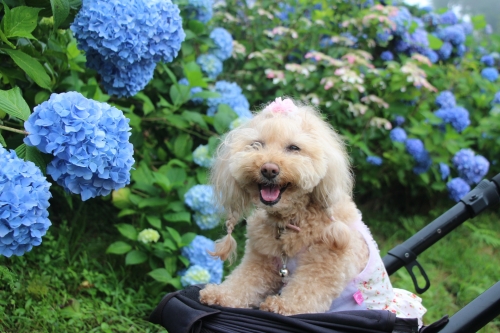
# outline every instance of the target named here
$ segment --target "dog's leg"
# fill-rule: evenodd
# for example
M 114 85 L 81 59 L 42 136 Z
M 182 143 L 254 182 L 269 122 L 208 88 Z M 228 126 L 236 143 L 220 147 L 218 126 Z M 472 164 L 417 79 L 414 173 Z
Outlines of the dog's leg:
M 272 259 L 268 257 L 251 250 L 247 246 L 245 255 L 241 263 L 220 285 L 210 284 L 200 291 L 200 300 L 203 304 L 242 308 L 258 307 L 267 295 L 277 292 L 280 286 L 281 279 L 278 275 Z
M 341 253 L 337 253 L 323 245 L 319 244 L 313 246 L 305 253 L 299 257 L 299 262 L 296 270 L 282 291 L 280 295 L 269 296 L 260 306 L 261 310 L 268 311 L 285 315 L 290 315 L 304 313 L 321 313 L 328 310 L 333 300 L 339 296 L 348 283 L 358 272 L 354 265 L 349 260 L 350 258 Z

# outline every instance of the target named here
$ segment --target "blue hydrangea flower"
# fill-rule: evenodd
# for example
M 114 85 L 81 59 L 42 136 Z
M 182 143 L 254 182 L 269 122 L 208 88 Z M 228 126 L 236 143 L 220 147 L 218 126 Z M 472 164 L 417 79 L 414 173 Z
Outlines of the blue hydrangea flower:
M 467 110 L 462 107 L 455 107 L 451 108 L 445 109 L 440 109 L 435 112 L 435 115 L 443 120 L 444 123 L 450 123 L 455 130 L 460 133 L 461 132 L 470 125 L 469 114 Z
M 394 118 L 394 122 L 396 126 L 400 126 L 404 124 L 405 120 L 406 119 L 402 116 L 399 115 Z
M 382 51 L 380 58 L 384 61 L 392 61 L 394 58 L 394 56 L 392 52 L 390 51 L 384 51 L 383 53 Z
M 441 22 L 441 18 L 438 14 L 434 13 L 426 13 L 422 18 L 425 23 L 431 26 L 436 26 L 440 24 Z
M 207 269 L 210 274 L 210 283 L 214 283 L 218 284 L 222 281 L 223 266 L 223 262 L 219 258 L 215 258 L 210 255 L 207 251 L 215 251 L 215 242 L 201 235 L 197 235 L 191 243 L 191 244 L 187 246 L 182 248 L 181 253 L 183 256 L 187 258 L 192 265 L 197 265 L 203 268 Z
M 171 62 L 177 55 L 185 36 L 182 26 L 182 20 L 178 6 L 174 4 L 169 0 L 85 0 L 71 27 L 80 48 L 85 51 L 94 50 L 106 61 L 111 61 L 117 66 L 124 66 L 142 60 Z
M 192 285 L 209 283 L 211 277 L 210 273 L 207 269 L 202 267 L 198 265 L 194 265 L 189 267 L 182 276 L 180 281 L 183 287 L 186 287 Z
M 204 167 L 209 168 L 213 165 L 213 160 L 212 156 L 209 155 L 209 152 L 208 145 L 199 145 L 192 153 L 193 157 L 193 161 L 198 165 Z
M 203 230 L 207 230 L 215 228 L 219 224 L 220 220 L 220 216 L 218 214 L 214 214 L 206 215 L 196 212 L 193 216 L 193 218 L 198 227 Z
M 494 56 L 489 55 L 485 55 L 481 57 L 480 61 L 487 66 L 491 66 L 490 67 L 494 65 L 495 61 L 493 57 Z
M 422 52 L 422 55 L 426 56 L 431 62 L 432 63 L 436 63 L 439 59 L 439 55 L 434 50 L 430 49 L 427 49 Z
M 486 79 L 492 82 L 496 81 L 498 79 L 499 73 L 497 69 L 493 67 L 486 67 L 488 68 L 484 68 L 481 72 L 481 76 Z
M 492 103 L 495 104 L 500 104 L 500 91 L 498 91 L 495 95 L 493 100 Z
M 223 64 L 221 60 L 217 57 L 215 55 L 209 54 L 202 54 L 196 59 L 196 63 L 200 66 L 203 73 L 209 77 L 209 78 L 214 79 L 223 71 Z
M 465 42 L 466 37 L 462 27 L 458 25 L 452 25 L 439 30 L 437 34 L 439 38 L 446 42 L 450 42 L 453 45 L 457 46 Z
M 287 23 L 285 22 L 289 21 L 289 15 L 295 13 L 295 8 L 291 5 L 287 3 L 283 2 L 279 2 L 278 6 L 282 11 L 276 14 L 276 17 L 281 21 Z
M 489 169 L 489 163 L 487 159 L 482 156 L 478 155 L 476 156 L 474 152 L 470 149 L 462 149 L 456 153 L 452 159 L 452 161 L 456 169 L 458 170 L 459 176 L 469 184 L 476 184 L 480 182 L 487 173 Z
M 395 29 L 394 30 L 394 34 L 400 36 L 402 35 L 409 30 L 412 24 L 413 18 L 411 14 L 408 9 L 408 8 L 401 6 L 403 7 L 398 7 L 398 11 L 396 15 L 390 18 L 396 25 Z
M 409 154 L 413 157 L 416 163 L 415 167 L 413 169 L 414 173 L 419 174 L 426 172 L 430 167 L 432 165 L 432 161 L 430 156 L 428 152 L 425 148 L 423 142 L 419 139 L 407 139 L 405 143 L 406 149 Z
M 233 39 L 230 33 L 226 29 L 218 27 L 213 29 L 209 36 L 215 44 L 215 47 L 210 49 L 210 53 L 214 55 L 222 61 L 226 60 L 231 56 L 233 49 Z
M 208 106 L 207 115 L 214 116 L 220 104 L 226 104 L 230 106 L 233 110 L 249 110 L 250 106 L 248 101 L 242 93 L 242 89 L 235 83 L 224 81 L 218 81 L 212 90 L 220 94 L 220 97 L 214 98 L 208 98 L 207 101 Z
M 204 90 L 200 87 L 192 87 L 190 90 L 190 96 L 191 96 Z M 191 101 L 195 104 L 200 104 L 203 102 L 203 98 L 195 97 L 196 98 L 191 98 Z M 190 84 L 187 78 L 183 78 L 177 82 L 182 85 L 189 86 Z
M 428 5 L 426 6 L 420 7 L 420 11 L 421 10 L 428 13 L 432 12 L 433 8 L 432 6 Z
M 384 45 L 393 37 L 391 33 L 388 31 L 385 31 L 377 33 L 376 38 L 377 42 L 380 44 L 384 44 Z
M 369 164 L 378 166 L 382 165 L 383 161 L 381 157 L 377 156 L 367 156 L 366 160 Z
M 208 185 L 195 185 L 186 192 L 184 196 L 185 204 L 195 211 L 202 213 L 200 214 L 208 215 L 217 213 L 217 208 L 215 202 L 214 194 L 214 190 L 212 186 Z
M 454 12 L 450 10 L 440 15 L 440 23 L 442 24 L 449 25 L 453 25 L 458 23 L 458 19 Z
M 194 19 L 199 21 L 203 23 L 210 21 L 213 15 L 213 0 L 188 0 L 188 4 L 187 4 L 185 12 L 187 13 L 188 18 Z
M 149 82 L 153 78 L 154 70 L 156 66 L 155 62 L 148 60 L 144 60 L 121 66 L 116 65 L 110 61 L 103 61 L 103 58 L 96 52 L 90 49 L 87 53 L 87 67 L 94 69 L 100 74 L 101 79 L 101 83 L 104 89 L 108 94 L 123 97 L 133 96 L 143 89 Z
M 437 52 L 440 58 L 440 59 L 445 60 L 449 59 L 452 53 L 453 49 L 453 45 L 449 42 L 444 42 L 440 49 Z
M 447 183 L 447 188 L 449 193 L 449 197 L 456 202 L 459 202 L 461 198 L 463 198 L 471 189 L 468 183 L 467 182 L 460 178 L 454 178 Z
M 441 175 L 442 180 L 444 180 L 448 178 L 450 174 L 450 168 L 447 164 L 443 163 L 439 163 L 439 171 Z
M 465 54 L 467 50 L 467 47 L 463 44 L 461 44 L 457 46 L 456 51 L 456 55 L 459 57 L 463 57 Z
M 460 25 L 462 28 L 465 34 L 468 35 L 472 34 L 474 30 L 472 23 L 468 22 L 461 22 Z
M 406 134 L 405 130 L 399 127 L 396 127 L 390 131 L 390 138 L 392 141 L 399 142 L 405 142 L 407 138 L 407 134 Z
M 32 247 L 40 245 L 43 237 L 51 225 L 48 215 L 49 199 L 52 195 L 49 191 L 50 185 L 38 167 L 34 163 L 25 161 L 19 158 L 13 150 L 8 151 L 0 145 L 0 255 L 11 257 L 12 255 L 21 256 L 32 249 Z
M 60 185 L 69 192 L 81 195 L 82 201 L 94 197 L 109 194 L 112 190 L 121 188 L 130 183 L 130 171 L 134 162 L 133 155 L 133 145 L 129 142 L 130 130 L 129 121 L 120 110 L 107 104 L 88 99 L 76 91 L 57 94 L 52 94 L 49 100 L 35 107 L 33 112 L 24 125 L 26 130 L 30 134 L 23 140 L 27 145 L 36 147 L 42 152 L 54 155 L 54 158 L 47 167 L 47 173 Z
M 436 97 L 435 104 L 440 108 L 452 108 L 456 106 L 456 102 L 455 97 L 453 93 L 449 91 L 443 91 Z
M 422 53 L 429 48 L 428 34 L 426 30 L 421 28 L 417 28 L 414 32 L 409 35 L 409 39 L 407 42 L 409 46 L 410 50 L 409 49 L 410 53 L 416 52 L 417 53 Z

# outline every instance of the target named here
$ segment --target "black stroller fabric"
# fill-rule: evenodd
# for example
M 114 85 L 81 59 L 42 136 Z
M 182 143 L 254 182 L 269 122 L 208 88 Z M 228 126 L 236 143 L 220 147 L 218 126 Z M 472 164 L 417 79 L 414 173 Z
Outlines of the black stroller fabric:
M 397 318 L 392 312 L 380 310 L 347 311 L 331 313 L 305 314 L 290 316 L 285 316 L 256 309 L 244 309 L 202 305 L 199 301 L 199 292 L 203 286 L 198 285 L 189 287 L 183 290 L 168 294 L 164 297 L 151 315 L 149 321 L 162 326 L 167 329 L 169 333 L 210 333 L 214 332 L 235 333 L 302 333 L 306 332 L 311 333 L 419 333 L 417 319 L 407 319 Z M 419 331 L 421 332 L 430 333 L 439 331 L 432 325 Z M 445 325 L 448 320 L 444 319 L 442 323 L 435 323 L 439 326 Z

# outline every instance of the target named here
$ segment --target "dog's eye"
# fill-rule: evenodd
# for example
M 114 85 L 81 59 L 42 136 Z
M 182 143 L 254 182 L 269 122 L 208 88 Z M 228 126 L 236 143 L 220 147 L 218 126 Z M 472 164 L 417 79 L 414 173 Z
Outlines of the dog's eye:
M 294 145 L 289 145 L 286 149 L 289 151 L 299 151 L 301 150 L 298 146 Z
M 254 142 L 250 145 L 252 148 L 259 149 L 263 147 L 265 145 L 264 142 L 260 141 L 256 141 Z

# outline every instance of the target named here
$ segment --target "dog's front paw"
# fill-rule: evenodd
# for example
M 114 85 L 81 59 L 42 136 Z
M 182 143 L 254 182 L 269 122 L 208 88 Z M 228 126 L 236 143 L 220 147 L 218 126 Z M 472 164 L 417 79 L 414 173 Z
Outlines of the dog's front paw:
M 302 312 L 297 309 L 293 309 L 292 304 L 286 304 L 286 301 L 282 297 L 278 296 L 268 296 L 265 301 L 260 304 L 260 310 L 276 313 L 287 316 L 302 313 Z
M 200 291 L 200 302 L 207 305 L 217 305 L 227 307 L 243 307 L 234 297 L 228 289 L 223 287 L 219 285 L 211 284 L 207 284 L 205 288 Z

